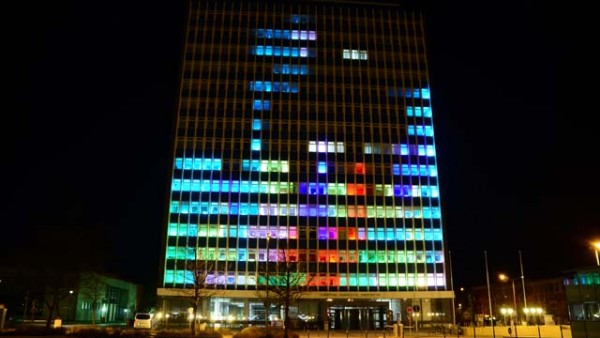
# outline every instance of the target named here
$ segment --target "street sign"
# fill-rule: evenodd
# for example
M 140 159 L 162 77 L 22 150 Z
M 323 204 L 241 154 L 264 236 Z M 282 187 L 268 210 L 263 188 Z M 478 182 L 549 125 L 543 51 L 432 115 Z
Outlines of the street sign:
M 409 306 L 406 308 L 406 310 L 408 314 L 412 314 L 413 312 L 413 307 Z

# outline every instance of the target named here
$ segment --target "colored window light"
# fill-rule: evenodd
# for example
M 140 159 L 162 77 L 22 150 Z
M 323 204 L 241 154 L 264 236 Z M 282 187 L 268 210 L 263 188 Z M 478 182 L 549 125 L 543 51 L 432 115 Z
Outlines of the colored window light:
M 222 164 L 221 159 L 194 158 L 175 158 L 175 168 L 178 169 L 192 170 L 190 169 L 199 170 L 222 170 Z
M 392 169 L 393 175 L 416 176 L 426 176 L 437 177 L 437 167 L 434 165 L 418 165 L 414 164 L 410 165 L 406 164 L 393 164 Z
M 316 53 L 315 50 L 304 47 L 290 47 L 268 46 L 255 46 L 252 51 L 254 55 L 261 56 L 272 56 L 295 57 L 315 57 Z
M 252 139 L 251 142 L 251 150 L 254 151 L 260 151 L 261 149 L 261 143 L 260 139 Z
M 286 216 L 331 217 L 343 217 L 374 218 L 376 214 L 372 213 L 367 214 L 367 209 L 372 210 L 374 206 L 355 206 L 351 205 L 347 206 L 325 205 L 304 205 L 306 204 L 295 205 L 260 203 L 239 203 L 217 202 L 202 202 L 172 201 L 170 207 L 170 212 L 174 214 L 209 214 L 254 215 L 275 216 L 279 215 Z M 400 206 L 386 206 L 383 207 L 383 215 L 387 218 L 428 218 L 437 219 L 441 218 L 441 212 L 439 207 L 422 207 L 404 208 Z
M 435 157 L 435 149 L 433 145 L 418 145 L 396 144 L 380 144 L 364 143 L 364 154 L 381 154 L 404 155 L 415 155 L 422 156 Z
M 294 93 L 298 93 L 298 83 L 281 82 L 259 81 L 251 81 L 249 84 L 249 90 L 253 91 L 272 92 L 281 92 Z
M 416 126 L 408 125 L 407 128 L 408 135 L 427 136 L 433 136 L 433 128 L 430 126 Z
M 266 110 L 270 110 L 270 101 L 268 100 L 263 100 L 255 99 L 253 105 L 253 110 L 260 110 L 258 111 Z
M 406 109 L 406 115 L 410 117 L 432 117 L 432 111 L 430 107 L 419 107 L 407 106 Z
M 355 163 L 355 174 L 365 174 L 365 164 L 363 163 Z
M 307 65 L 300 65 L 280 64 L 277 64 L 273 65 L 273 73 L 276 74 L 283 74 L 288 75 L 286 74 L 299 75 L 305 75 L 309 74 L 309 70 Z
M 245 171 L 275 172 L 289 172 L 289 161 L 265 160 L 242 160 L 242 170 Z
M 312 18 L 306 15 L 292 15 L 290 18 L 290 23 L 296 24 L 307 23 L 311 22 L 312 20 Z
M 317 170 L 319 174 L 323 174 L 327 173 L 327 163 L 325 162 L 318 162 L 318 168 Z
M 256 34 L 258 38 L 275 39 L 303 40 L 309 40 L 313 41 L 316 40 L 316 31 L 296 30 L 289 30 L 267 29 L 257 29 Z
M 255 119 L 253 120 L 252 129 L 255 130 L 261 130 L 261 120 L 259 119 Z
M 388 91 L 388 96 L 395 97 L 418 98 L 426 99 L 430 99 L 430 91 L 428 88 L 418 89 L 408 89 L 394 88 L 390 88 Z
M 237 192 L 254 193 L 266 193 L 281 194 L 296 193 L 296 184 L 293 182 L 280 182 L 274 181 L 270 182 L 266 181 L 239 181 L 235 180 L 231 181 L 227 181 L 194 179 L 173 179 L 172 184 L 172 191 L 214 192 L 239 193 Z

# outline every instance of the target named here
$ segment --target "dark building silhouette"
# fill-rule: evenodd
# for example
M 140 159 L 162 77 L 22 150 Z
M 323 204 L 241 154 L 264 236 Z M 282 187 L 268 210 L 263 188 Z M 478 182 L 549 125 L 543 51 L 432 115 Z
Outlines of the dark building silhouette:
M 292 316 L 316 318 L 329 321 L 332 328 L 379 328 L 395 320 L 452 321 L 453 297 L 447 265 L 434 135 L 431 88 L 423 17 L 418 9 L 372 2 L 332 1 L 269 2 L 261 1 L 191 1 L 189 7 L 176 120 L 168 217 L 166 221 L 162 275 L 158 295 L 165 309 L 175 307 L 177 297 L 192 289 L 193 277 L 189 262 L 201 261 L 215 263 L 206 281 L 220 291 L 204 303 L 202 314 L 210 318 L 265 318 L 265 310 L 255 291 L 265 289 L 265 270 L 277 276 L 289 265 L 307 291 L 293 306 Z M 272 310 L 271 317 L 281 317 L 280 311 Z

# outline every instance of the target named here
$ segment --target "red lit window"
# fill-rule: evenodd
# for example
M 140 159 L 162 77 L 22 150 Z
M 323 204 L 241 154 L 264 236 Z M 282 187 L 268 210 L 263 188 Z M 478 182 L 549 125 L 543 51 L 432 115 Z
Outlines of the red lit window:
M 365 194 L 365 185 L 363 184 L 357 184 L 356 187 L 356 195 L 359 195 L 364 196 Z
M 364 163 L 355 163 L 355 174 L 365 174 L 365 167 Z
M 327 251 L 321 250 L 320 250 L 318 254 L 319 258 L 319 262 L 324 263 L 327 261 Z

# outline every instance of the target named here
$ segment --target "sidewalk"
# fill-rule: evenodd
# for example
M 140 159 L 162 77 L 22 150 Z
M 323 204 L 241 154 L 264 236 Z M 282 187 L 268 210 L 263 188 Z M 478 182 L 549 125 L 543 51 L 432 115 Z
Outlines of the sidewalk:
M 329 331 L 329 332 L 320 330 L 318 331 L 315 330 L 311 331 L 293 331 L 299 334 L 300 338 L 396 338 L 392 332 L 379 330 L 375 331 L 351 331 L 347 332 L 342 330 L 338 331 Z M 446 337 L 450 338 L 458 336 L 456 334 L 452 335 L 440 333 L 433 333 L 426 331 L 415 332 L 414 330 L 404 330 L 404 337 L 418 338 L 441 338 Z M 487 338 L 484 336 L 478 336 L 478 338 Z M 461 334 L 459 337 L 465 338 Z M 401 338 L 401 336 L 396 337 Z

